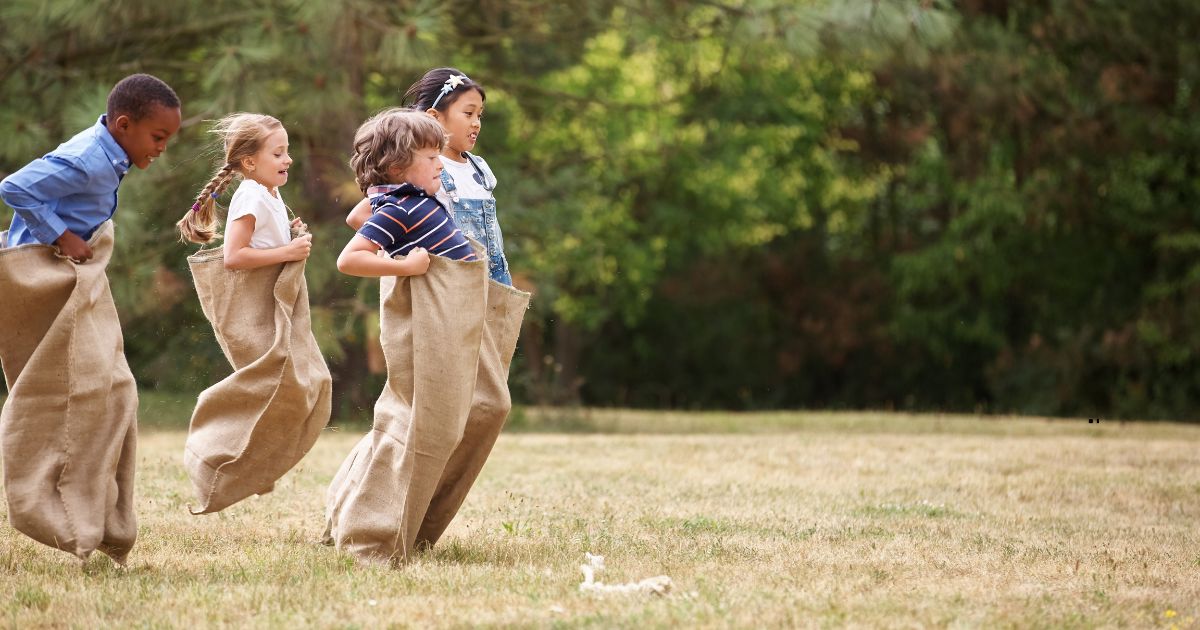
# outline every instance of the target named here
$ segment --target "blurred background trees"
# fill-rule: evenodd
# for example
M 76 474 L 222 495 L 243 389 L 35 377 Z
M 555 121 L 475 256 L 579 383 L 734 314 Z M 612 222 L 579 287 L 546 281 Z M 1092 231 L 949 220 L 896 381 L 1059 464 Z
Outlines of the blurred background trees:
M 238 109 L 279 116 L 288 129 L 297 166 L 283 197 L 318 235 L 308 270 L 316 333 L 333 369 L 341 415 L 368 409 L 382 382 L 374 356 L 376 283 L 338 275 L 332 261 L 351 234 L 341 221 L 359 195 L 346 164 L 353 130 L 369 113 L 398 103 L 403 90 L 430 66 L 456 65 L 488 88 L 488 104 L 479 146 L 502 182 L 496 191 L 511 264 L 520 284 L 536 293 L 513 371 L 514 394 L 522 402 L 694 408 L 861 407 L 1187 418 L 1200 400 L 1200 217 L 1199 4 L 1182 0 L 1136 5 L 1112 1 L 754 0 L 614 0 L 574 4 L 532 0 L 467 2 L 323 0 L 105 2 L 9 0 L 0 7 L 0 174 L 11 172 L 97 119 L 111 83 L 130 72 L 149 71 L 172 83 L 184 101 L 185 127 L 164 158 L 122 184 L 113 280 L 133 369 L 143 386 L 194 393 L 228 371 L 192 291 L 184 257 L 196 248 L 178 244 L 173 227 L 216 164 L 206 121 Z

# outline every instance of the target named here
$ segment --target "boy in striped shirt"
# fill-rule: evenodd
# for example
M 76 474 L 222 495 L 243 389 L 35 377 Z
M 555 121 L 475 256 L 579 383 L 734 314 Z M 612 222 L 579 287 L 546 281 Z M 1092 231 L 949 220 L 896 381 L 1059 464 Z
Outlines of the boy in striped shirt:
M 476 255 L 470 243 L 458 228 L 450 214 L 434 197 L 441 184 L 442 163 L 439 156 L 446 141 L 445 131 L 436 120 L 420 112 L 390 108 L 366 121 L 357 131 L 350 165 L 354 169 L 357 183 L 370 200 L 373 214 L 361 227 L 339 256 L 337 263 L 339 271 L 351 275 L 369 277 L 422 275 L 428 270 L 430 253 L 454 260 L 473 261 Z M 376 255 L 380 249 L 387 254 L 387 258 Z

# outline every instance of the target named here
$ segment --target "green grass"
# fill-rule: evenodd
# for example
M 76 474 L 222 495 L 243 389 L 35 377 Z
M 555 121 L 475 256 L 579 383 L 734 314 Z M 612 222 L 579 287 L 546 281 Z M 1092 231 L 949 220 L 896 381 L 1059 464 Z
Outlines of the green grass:
M 793 432 L 853 434 L 944 434 L 1003 436 L 1056 436 L 1089 437 L 1117 436 L 1167 439 L 1179 436 L 1193 436 L 1200 426 L 1177 423 L 1110 421 L 1089 424 L 1087 420 L 1020 416 L 991 416 L 956 414 L 926 414 L 883 412 L 831 412 L 827 411 L 735 412 L 714 411 L 698 412 L 650 411 L 615 409 L 559 408 L 524 407 L 515 409 L 506 429 L 512 432 L 540 432 L 627 434 L 654 433 L 677 434 L 715 433 L 758 434 Z
M 147 395 L 142 397 L 144 430 L 139 443 L 138 496 L 140 539 L 124 572 L 98 556 L 81 568 L 67 556 L 0 526 L 0 627 L 460 627 L 468 625 L 534 627 L 821 627 L 828 626 L 1193 627 L 1200 614 L 1200 467 L 1196 466 L 1200 427 L 1185 425 L 854 413 L 701 414 L 523 409 L 501 441 L 444 542 L 398 571 L 360 566 L 319 543 L 325 486 L 361 430 L 329 430 L 302 464 L 267 494 L 205 518 L 188 516 L 189 487 L 180 463 L 184 433 L 175 427 L 185 425 L 192 401 Z M 578 591 L 585 552 L 603 554 L 608 568 L 597 578 L 613 584 L 666 574 L 676 587 L 668 597 L 586 595 Z
M 505 429 L 508 433 L 627 434 L 766 434 L 784 432 L 855 434 L 941 434 L 1007 436 L 1125 437 L 1147 439 L 1189 439 L 1200 430 L 1200 424 L 1153 422 L 1104 421 L 1090 425 L 1087 420 L 1020 416 L 990 416 L 959 414 L 926 414 L 883 412 L 831 412 L 827 411 L 737 412 L 716 411 L 686 412 L 615 409 L 518 407 L 513 410 Z M 196 400 L 196 393 L 145 391 L 139 393 L 139 426 L 143 429 L 186 429 Z M 365 431 L 371 421 L 369 415 L 341 419 L 338 424 L 341 430 Z M 0 405 L 6 397 L 0 393 Z

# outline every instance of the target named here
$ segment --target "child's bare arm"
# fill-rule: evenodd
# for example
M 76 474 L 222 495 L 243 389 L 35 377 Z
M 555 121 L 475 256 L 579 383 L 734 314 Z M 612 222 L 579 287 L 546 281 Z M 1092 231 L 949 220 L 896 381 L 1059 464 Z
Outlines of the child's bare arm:
M 355 205 L 346 218 L 347 225 L 356 231 L 360 229 L 365 222 L 369 219 L 372 213 L 370 201 L 365 198 Z
M 224 262 L 226 269 L 235 270 L 246 270 L 279 263 L 306 259 L 311 251 L 312 234 L 308 234 L 295 238 L 287 245 L 281 247 L 266 249 L 257 249 L 250 247 L 250 239 L 254 232 L 255 220 L 254 215 L 246 215 L 235 220 L 228 224 L 225 237 Z
M 367 277 L 398 276 L 412 276 L 424 274 L 429 267 L 429 256 L 425 249 L 417 248 L 404 258 L 400 260 L 377 256 L 379 246 L 363 236 L 356 234 L 346 246 L 337 259 L 338 270 L 348 275 Z

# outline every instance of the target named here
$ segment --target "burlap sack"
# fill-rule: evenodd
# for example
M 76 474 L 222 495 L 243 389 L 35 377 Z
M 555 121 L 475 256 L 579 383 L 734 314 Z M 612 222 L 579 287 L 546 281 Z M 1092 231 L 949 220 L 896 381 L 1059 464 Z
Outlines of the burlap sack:
M 314 444 L 331 413 L 331 376 L 312 333 L 304 260 L 239 271 L 225 270 L 222 247 L 191 255 L 188 260 L 202 308 L 234 373 L 201 393 L 191 421 L 183 458 L 199 504 L 190 508 L 194 515 L 219 511 L 249 496 L 269 492 L 276 481 L 298 463 Z
M 509 369 L 515 350 L 524 314 L 528 307 L 530 295 L 494 281 L 489 281 L 487 310 L 475 387 L 463 437 L 447 463 L 416 539 L 417 547 L 435 544 L 458 511 L 487 459 L 505 423 L 512 405 L 508 383 Z
M 492 448 L 510 406 L 507 376 L 520 325 L 531 296 L 487 279 L 487 261 L 463 263 L 434 256 L 428 272 L 414 278 L 381 278 L 381 339 L 388 368 L 388 381 L 376 404 L 373 427 L 342 464 L 328 491 L 326 541 L 366 562 L 395 562 L 408 559 L 419 541 L 434 542 L 457 511 Z
M 123 336 L 105 271 L 113 253 L 113 228 L 111 220 L 100 227 L 89 242 L 95 258 L 81 265 L 57 257 L 55 248 L 39 244 L 0 249 L 0 358 L 9 392 L 0 417 L 0 446 L 10 524 L 39 542 L 71 553 L 84 560 L 97 549 L 123 564 L 137 537 L 133 503 L 137 400 L 136 386 L 123 353 Z

